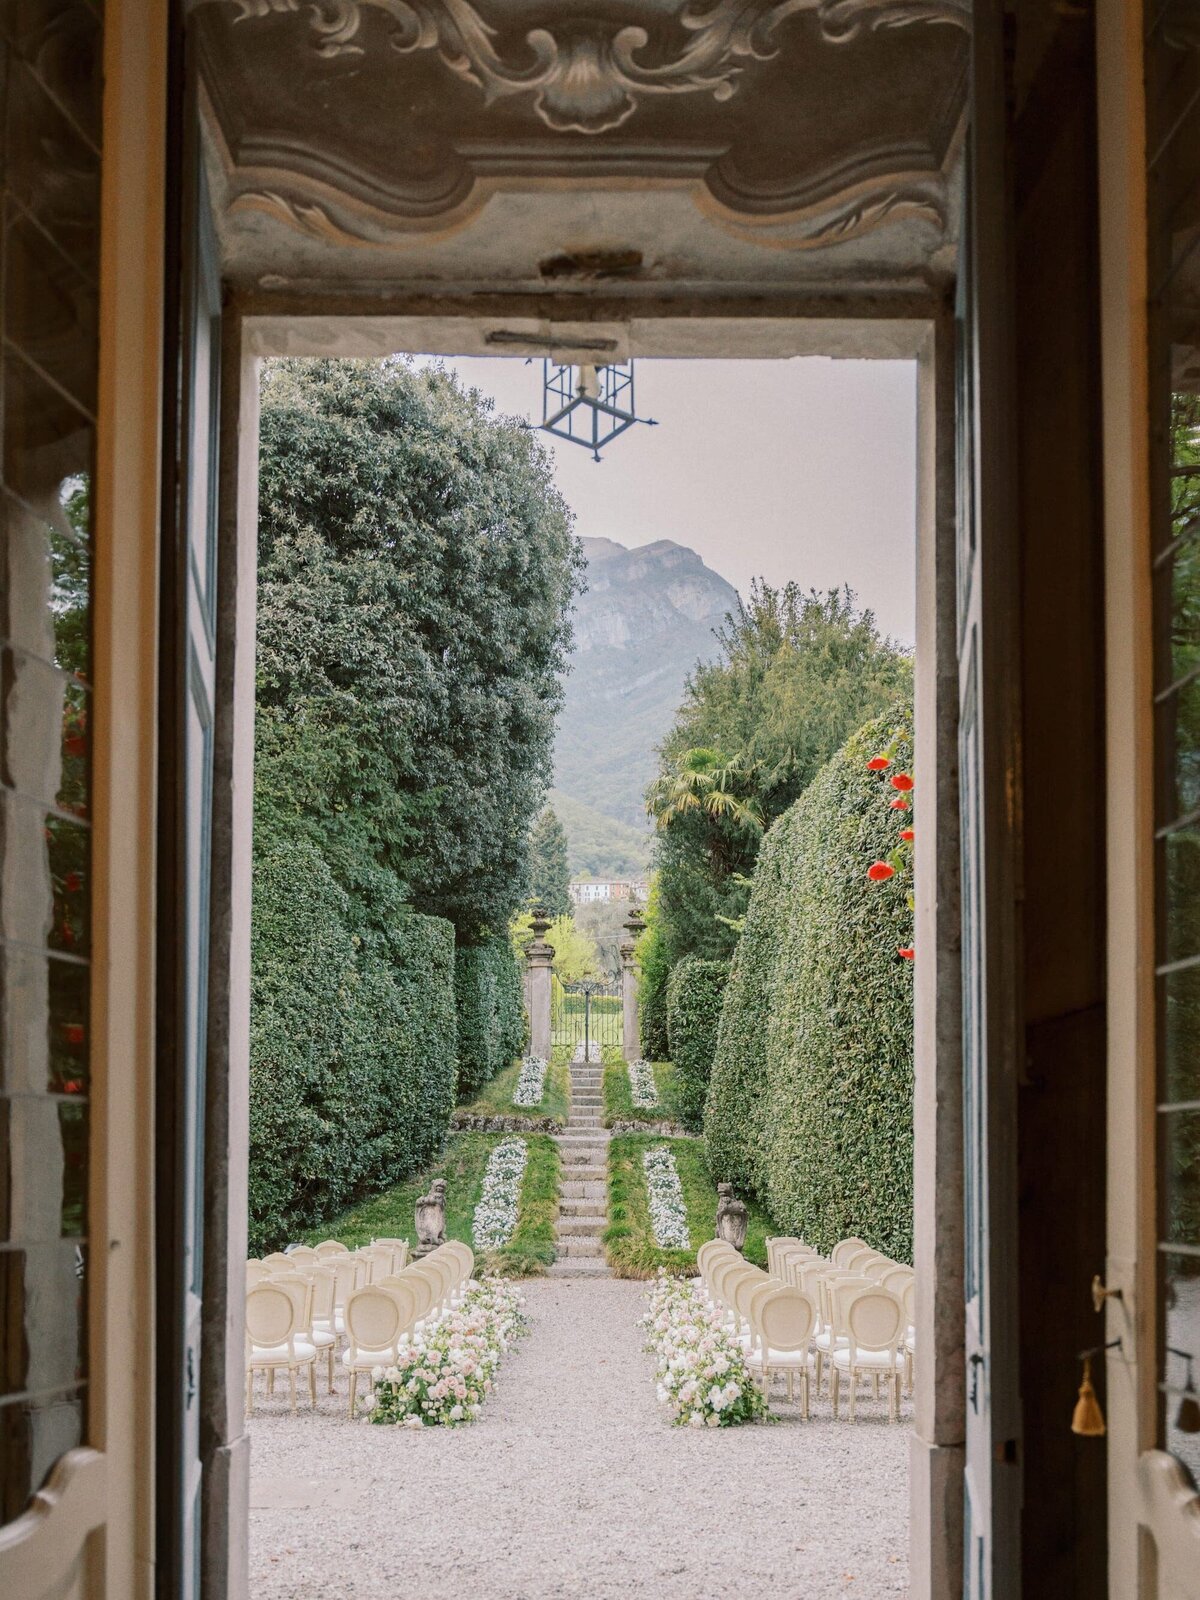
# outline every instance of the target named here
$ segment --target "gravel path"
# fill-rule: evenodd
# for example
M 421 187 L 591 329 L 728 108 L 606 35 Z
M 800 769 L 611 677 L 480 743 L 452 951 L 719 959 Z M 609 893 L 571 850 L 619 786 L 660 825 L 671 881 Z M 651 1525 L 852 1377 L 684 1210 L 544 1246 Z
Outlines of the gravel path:
M 504 1361 L 497 1389 L 472 1427 L 419 1433 L 347 1423 L 344 1379 L 337 1395 L 292 1419 L 283 1400 L 257 1401 L 252 1430 L 251 1595 L 255 1600 L 616 1600 L 637 1595 L 657 1600 L 823 1600 L 829 1596 L 890 1597 L 907 1593 L 907 1427 L 887 1424 L 885 1403 L 862 1402 L 857 1424 L 833 1423 L 823 1400 L 807 1425 L 785 1403 L 773 1402 L 782 1423 L 702 1432 L 671 1428 L 655 1400 L 651 1362 L 637 1328 L 642 1286 L 617 1280 L 537 1280 L 525 1286 L 532 1332 Z

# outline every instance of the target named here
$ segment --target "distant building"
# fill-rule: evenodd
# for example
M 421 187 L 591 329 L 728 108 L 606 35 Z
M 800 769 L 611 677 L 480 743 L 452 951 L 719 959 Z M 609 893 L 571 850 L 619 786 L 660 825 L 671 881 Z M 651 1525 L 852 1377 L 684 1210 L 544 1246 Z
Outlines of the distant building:
M 590 879 L 570 882 L 569 893 L 573 904 L 580 905 L 635 899 L 644 902 L 648 894 L 648 884 L 646 880 L 609 880 Z

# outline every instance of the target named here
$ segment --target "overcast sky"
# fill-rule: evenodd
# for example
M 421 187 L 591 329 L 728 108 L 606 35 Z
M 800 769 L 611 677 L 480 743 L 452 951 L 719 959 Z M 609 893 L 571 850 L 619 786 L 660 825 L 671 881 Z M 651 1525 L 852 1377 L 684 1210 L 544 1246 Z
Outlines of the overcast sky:
M 542 436 L 555 452 L 557 484 L 576 515 L 578 532 L 634 547 L 664 538 L 695 548 L 705 562 L 745 594 L 754 576 L 822 589 L 847 583 L 876 614 L 881 628 L 906 645 L 914 642 L 915 366 L 909 363 L 797 358 L 777 361 L 639 360 L 636 365 L 637 412 L 656 419 L 658 426 L 632 428 L 610 445 L 598 465 L 584 448 Z M 500 410 L 541 421 L 542 363 L 510 358 L 448 360 L 467 382 L 494 398 Z

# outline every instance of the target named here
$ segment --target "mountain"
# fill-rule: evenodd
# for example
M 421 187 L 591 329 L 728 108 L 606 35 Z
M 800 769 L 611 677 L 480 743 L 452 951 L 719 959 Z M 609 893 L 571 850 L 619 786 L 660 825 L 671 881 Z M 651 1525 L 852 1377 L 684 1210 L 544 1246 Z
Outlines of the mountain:
M 587 874 L 594 877 L 623 879 L 643 877 L 649 868 L 651 836 L 644 821 L 635 827 L 604 814 L 596 808 L 557 789 L 551 789 L 548 800 L 568 836 L 568 866 L 572 878 Z
M 683 692 L 686 677 L 700 659 L 712 659 L 718 651 L 713 633 L 738 600 L 734 587 L 705 565 L 695 551 L 665 539 L 632 550 L 605 538 L 583 538 L 588 585 L 574 612 L 575 638 L 556 743 L 554 785 L 563 795 L 649 838 L 643 795 L 656 770 L 655 748 L 669 729 Z M 571 823 L 562 815 L 571 845 L 573 871 L 579 853 Z

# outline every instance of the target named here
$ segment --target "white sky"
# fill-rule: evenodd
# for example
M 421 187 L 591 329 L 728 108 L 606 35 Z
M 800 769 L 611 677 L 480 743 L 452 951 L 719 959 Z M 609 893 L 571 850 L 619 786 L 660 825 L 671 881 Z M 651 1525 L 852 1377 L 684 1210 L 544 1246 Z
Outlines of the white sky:
M 582 447 L 541 436 L 555 454 L 557 483 L 576 516 L 578 534 L 610 538 L 632 548 L 664 537 L 695 549 L 706 563 L 746 594 L 755 575 L 778 585 L 793 578 L 805 589 L 850 585 L 886 632 L 907 645 L 914 641 L 915 419 L 916 368 L 912 363 L 798 358 L 774 361 L 638 360 L 635 370 L 638 414 L 655 418 L 659 426 L 631 428 L 609 446 L 598 465 Z M 541 422 L 542 362 L 508 358 L 465 358 L 446 362 L 469 383 L 495 399 L 500 410 Z

